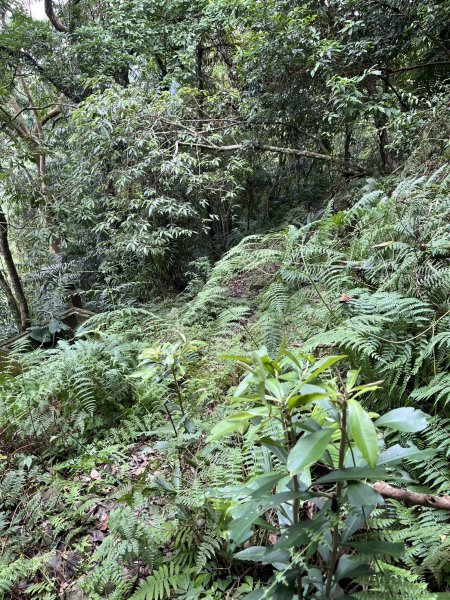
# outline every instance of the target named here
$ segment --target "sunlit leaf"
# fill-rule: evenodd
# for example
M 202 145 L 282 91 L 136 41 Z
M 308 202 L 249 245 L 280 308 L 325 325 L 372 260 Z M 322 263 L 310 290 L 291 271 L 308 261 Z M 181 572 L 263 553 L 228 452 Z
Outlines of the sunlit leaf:
M 359 402 L 354 399 L 349 399 L 348 403 L 349 421 L 350 431 L 357 447 L 370 467 L 374 468 L 377 464 L 378 452 L 377 434 L 376 429 L 372 421 L 366 412 L 362 407 Z

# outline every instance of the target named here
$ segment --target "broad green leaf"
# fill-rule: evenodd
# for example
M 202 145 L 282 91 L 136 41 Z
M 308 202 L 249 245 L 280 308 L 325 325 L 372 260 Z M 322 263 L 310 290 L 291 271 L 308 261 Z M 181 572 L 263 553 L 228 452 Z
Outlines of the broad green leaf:
M 281 381 L 292 382 L 298 382 L 299 376 L 297 372 L 295 371 L 289 371 L 289 372 L 278 375 L 278 377 Z
M 333 356 L 325 357 L 319 360 L 312 366 L 311 370 L 303 382 L 307 383 L 315 378 L 321 373 L 325 371 L 331 367 L 331 366 L 347 357 L 346 355 L 337 355 Z
M 265 406 L 251 409 L 237 413 L 217 423 L 211 430 L 211 432 L 207 439 L 208 442 L 217 441 L 221 439 L 227 435 L 238 431 L 241 427 L 245 427 L 247 422 L 254 417 L 263 416 L 268 416 L 268 407 Z
M 278 534 L 278 529 L 273 525 L 267 521 L 262 517 L 258 517 L 254 522 L 254 526 L 255 525 L 259 526 L 259 528 L 264 529 L 270 533 L 277 534 Z
M 39 342 L 44 343 L 51 341 L 51 335 L 49 331 L 48 327 L 42 327 L 34 326 L 27 329 L 31 338 Z
M 242 396 L 242 395 L 248 388 L 251 384 L 253 379 L 253 374 L 251 373 L 247 373 L 246 375 L 240 382 L 236 388 L 233 393 L 233 396 L 238 397 Z
M 383 505 L 384 501 L 383 497 L 371 487 L 361 482 L 349 484 L 346 491 L 349 504 L 355 508 L 359 508 L 363 506 L 370 506 Z
M 300 370 L 302 369 L 302 366 L 299 360 L 291 351 L 287 350 L 285 350 L 285 354 L 296 367 Z
M 142 379 L 145 381 L 151 379 L 158 371 L 158 366 L 153 364 L 149 364 L 148 366 L 144 366 L 140 369 L 134 372 L 129 377 Z
M 265 512 L 270 508 L 277 507 L 287 501 L 293 500 L 297 497 L 307 499 L 314 497 L 313 493 L 294 492 L 290 491 L 286 492 L 281 492 L 273 496 L 269 496 L 265 499 L 259 502 L 252 498 L 249 502 L 235 506 L 230 510 L 230 514 L 233 518 L 228 529 L 231 539 L 237 544 L 242 543 L 251 536 L 251 526 L 256 523 L 261 514 Z
M 288 405 L 290 409 L 294 408 L 298 406 L 304 406 L 309 403 L 315 400 L 321 399 L 329 397 L 329 392 L 324 388 L 320 386 L 309 384 L 303 384 L 298 391 L 299 393 L 291 397 L 288 401 Z
M 262 416 L 269 416 L 269 409 L 266 405 L 261 407 L 258 407 L 239 412 L 232 415 L 226 418 L 225 420 L 230 421 L 246 421 L 252 418 Z
M 228 360 L 232 360 L 234 361 L 246 363 L 246 364 L 251 365 L 252 363 L 251 359 L 243 355 L 224 354 L 220 356 L 221 359 Z
M 220 440 L 227 435 L 235 432 L 242 426 L 242 422 L 238 421 L 223 420 L 216 424 L 211 430 L 211 432 L 206 441 L 211 442 Z
M 302 382 L 302 384 L 298 391 L 300 395 L 310 395 L 316 393 L 325 394 L 329 394 L 328 393 L 325 387 L 319 385 L 311 384 L 310 383 L 304 384 Z
M 379 389 L 381 385 L 383 382 L 383 380 L 380 380 L 366 384 L 359 385 L 352 388 L 353 392 L 362 391 L 362 392 L 367 391 L 371 391 L 374 389 Z
M 166 491 L 174 493 L 177 491 L 173 484 L 167 481 L 167 480 L 160 476 L 156 476 L 153 481 L 157 486 Z
M 289 552 L 285 550 L 281 549 L 274 549 L 273 547 L 269 547 L 267 553 L 262 562 L 265 564 L 271 564 L 278 569 L 282 569 L 288 566 L 291 562 L 291 558 Z
M 282 583 L 277 583 L 271 594 L 270 598 L 273 600 L 293 600 L 296 595 L 295 590 L 293 584 L 289 586 Z
M 276 400 L 281 401 L 285 395 L 282 384 L 275 378 L 267 378 L 265 384 L 267 389 L 273 396 Z
M 402 447 L 398 444 L 396 444 L 381 453 L 378 460 L 378 465 L 394 465 L 400 463 L 404 458 L 413 461 L 421 461 L 430 458 L 436 454 L 437 450 L 431 449 L 419 450 L 413 443 L 406 447 Z
M 347 392 L 351 391 L 355 384 L 359 375 L 360 371 L 359 369 L 357 370 L 351 370 L 347 372 L 346 383 L 346 388 Z
M 265 510 L 253 501 L 242 506 L 238 517 L 232 520 L 228 529 L 231 540 L 238 544 L 243 543 L 251 534 L 251 527 L 263 511 Z
M 376 421 L 376 425 L 380 427 L 387 427 L 402 432 L 420 432 L 428 426 L 427 418 L 428 420 L 429 416 L 421 410 L 410 407 L 402 407 L 390 411 L 382 416 Z
M 293 547 L 302 545 L 308 542 L 314 534 L 323 528 L 326 521 L 326 516 L 324 510 L 323 512 L 319 512 L 317 516 L 311 520 L 300 522 L 294 525 L 291 525 L 280 537 L 276 545 L 277 548 L 281 548 L 288 549 Z
M 357 558 L 344 554 L 340 559 L 336 572 L 335 577 L 336 581 L 346 578 L 352 578 L 359 577 L 370 574 L 372 572 L 370 567 L 368 563 Z
M 48 324 L 48 329 L 50 334 L 53 335 L 60 332 L 61 331 L 66 331 L 70 330 L 70 327 L 61 321 L 51 318 Z
M 313 492 L 287 491 L 283 491 L 268 497 L 268 498 L 264 503 L 264 509 L 275 508 L 285 503 L 293 500 L 297 498 L 304 500 L 309 500 L 318 496 Z
M 243 484 L 235 486 L 227 486 L 222 488 L 216 492 L 216 495 L 220 495 L 220 497 L 251 496 L 256 499 L 267 495 L 275 486 L 283 476 L 283 473 L 270 472 L 266 474 L 252 478 Z
M 314 394 L 298 395 L 294 396 L 288 400 L 288 407 L 291 409 L 295 408 L 299 406 L 305 406 L 317 400 L 328 398 L 330 394 L 324 393 L 312 393 Z
M 265 438 L 261 438 L 261 443 L 267 448 L 279 459 L 281 463 L 285 465 L 287 462 L 288 453 L 284 445 L 268 437 L 263 437 Z
M 333 471 L 315 480 L 317 484 L 328 483 L 332 483 L 340 481 L 357 481 L 365 479 L 375 480 L 387 478 L 387 470 L 382 467 L 377 467 L 373 469 L 368 467 L 353 467 L 334 471 Z
M 261 587 L 254 590 L 249 594 L 245 596 L 246 600 L 263 600 L 265 597 L 266 593 L 266 589 L 265 587 Z
M 364 511 L 360 510 L 354 510 L 349 512 L 344 522 L 344 529 L 341 536 L 341 543 L 346 544 L 348 540 L 352 537 L 355 532 L 361 529 L 366 527 L 367 523 L 367 519 L 370 508 L 366 508 Z
M 285 354 L 287 344 L 287 340 L 285 336 L 283 336 L 281 343 L 279 347 L 275 361 L 278 362 L 282 359 Z
M 352 397 L 353 399 L 358 397 L 369 392 L 374 391 L 380 389 L 380 386 L 376 384 L 369 384 L 371 385 L 360 386 L 357 388 L 353 388 L 353 393 Z
M 196 425 L 194 421 L 192 419 L 188 418 L 184 421 L 184 426 L 187 432 L 190 433 L 194 433 L 196 430 Z
M 254 497 L 270 492 L 278 482 L 283 476 L 283 473 L 274 472 L 270 472 L 263 475 L 254 477 L 249 480 L 245 483 L 244 488 L 246 490 Z
M 349 399 L 348 403 L 349 421 L 350 431 L 357 447 L 371 468 L 376 466 L 378 455 L 378 447 L 376 430 L 372 421 L 366 412 L 362 407 L 359 402 L 354 399 Z
M 357 550 L 362 554 L 367 555 L 371 555 L 376 557 L 381 556 L 391 556 L 398 557 L 403 555 L 405 551 L 405 547 L 403 543 L 400 542 L 396 543 L 379 540 L 362 540 L 364 541 L 350 542 L 349 545 Z
M 252 546 L 241 551 L 235 554 L 234 553 L 234 558 L 241 560 L 249 561 L 254 562 L 262 562 L 265 554 L 267 553 L 267 548 L 264 546 Z
M 322 429 L 312 433 L 303 435 L 297 442 L 288 455 L 287 466 L 289 472 L 296 474 L 301 472 L 304 468 L 313 464 L 319 460 L 323 455 L 328 444 L 335 430 L 331 429 Z

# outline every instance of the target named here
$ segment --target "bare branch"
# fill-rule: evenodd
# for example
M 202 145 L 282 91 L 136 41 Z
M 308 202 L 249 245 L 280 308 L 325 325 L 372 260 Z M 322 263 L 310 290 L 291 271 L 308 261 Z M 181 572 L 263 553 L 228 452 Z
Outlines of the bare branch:
M 58 115 L 61 109 L 61 106 L 73 106 L 66 103 L 57 103 L 53 102 L 43 106 L 28 106 L 23 108 L 18 111 L 15 115 L 11 116 L 11 120 L 15 119 L 25 111 L 36 111 L 45 110 L 49 108 L 54 107 L 51 111 L 42 117 L 42 124 L 50 118 L 56 115 L 49 115 L 56 110 Z
M 379 481 L 373 485 L 373 489 L 385 498 L 393 499 L 409 506 L 424 506 L 443 510 L 450 511 L 450 495 L 440 496 L 435 496 L 422 493 L 418 493 L 402 488 L 397 488 L 390 485 L 385 482 Z
M 192 142 L 186 142 L 180 141 L 177 143 L 181 146 L 187 146 L 212 150 L 216 152 L 230 152 L 248 149 L 265 152 L 270 152 L 314 159 L 322 160 L 340 165 L 346 168 L 354 168 L 357 170 L 362 170 L 357 167 L 352 167 L 343 161 L 328 154 L 324 154 L 312 151 L 261 144 L 248 145 L 240 144 L 236 144 L 221 146 Z
M 31 136 L 30 132 L 26 123 L 22 116 L 22 112 L 19 105 L 14 97 L 15 96 L 11 96 L 9 102 L 9 103 L 12 108 L 12 109 L 16 111 L 16 115 L 13 119 L 17 118 L 20 128 L 24 131 L 26 136 L 29 137 Z
M 61 106 L 63 105 L 59 104 L 61 105 L 57 105 L 50 111 L 42 117 L 41 122 L 42 126 L 49 121 L 55 117 L 61 114 Z
M 33 106 L 34 102 L 30 91 L 22 74 L 20 74 L 19 79 L 21 86 L 28 101 L 31 106 Z M 34 129 L 37 133 L 42 134 L 42 126 L 39 117 L 37 109 L 33 109 L 35 121 Z

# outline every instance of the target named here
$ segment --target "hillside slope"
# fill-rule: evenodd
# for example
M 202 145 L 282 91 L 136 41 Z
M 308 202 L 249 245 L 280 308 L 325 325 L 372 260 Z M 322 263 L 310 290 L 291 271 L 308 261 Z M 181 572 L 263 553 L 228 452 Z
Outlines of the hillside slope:
M 1 546 L 0 590 L 4 598 L 72 599 L 237 598 L 345 597 L 350 598 L 445 598 L 448 584 L 450 513 L 434 508 L 381 497 L 370 484 L 380 478 L 398 487 L 441 498 L 449 488 L 447 404 L 450 392 L 449 368 L 449 171 L 445 164 L 421 176 L 373 180 L 333 201 L 320 217 L 302 226 L 245 238 L 217 263 L 201 290 L 153 307 L 119 310 L 97 315 L 81 326 L 74 342 L 60 341 L 55 349 L 27 351 L 23 346 L 12 354 L 24 371 L 17 376 L 2 374 L 0 408 L 2 441 L 0 497 Z M 332 478 L 353 457 L 360 472 Z M 349 411 L 348 439 L 339 437 L 344 411 Z M 291 545 L 282 545 L 282 530 L 294 539 Z M 389 428 L 375 418 L 388 412 Z M 378 383 L 354 392 L 357 376 L 359 384 Z M 345 355 L 340 361 L 320 359 L 330 355 Z M 345 393 L 342 379 L 350 368 L 350 373 Z

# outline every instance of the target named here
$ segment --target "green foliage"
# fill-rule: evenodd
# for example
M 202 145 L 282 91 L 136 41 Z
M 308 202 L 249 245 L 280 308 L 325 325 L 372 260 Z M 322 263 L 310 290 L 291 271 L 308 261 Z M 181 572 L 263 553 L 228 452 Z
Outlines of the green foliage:
M 174 563 L 171 563 L 169 568 L 165 565 L 161 567 L 153 573 L 133 596 L 134 600 L 162 600 L 171 596 L 171 590 L 176 590 L 178 585 L 179 575 L 179 568 L 174 565 Z
M 386 381 L 381 395 L 398 406 L 406 402 L 413 385 L 412 399 L 436 399 L 441 406 L 446 404 L 448 357 L 446 350 L 448 311 L 446 285 L 448 252 L 446 216 L 448 209 L 448 169 L 444 166 L 428 177 L 404 180 L 390 193 L 369 189 L 355 205 L 339 214 L 339 223 L 334 215 L 324 217 L 299 229 L 292 227 L 280 233 L 246 239 L 217 264 L 202 296 L 198 297 L 193 306 L 197 313 L 204 316 L 211 310 L 207 295 L 237 273 L 244 277 L 256 268 L 270 270 L 272 275 L 258 301 L 262 311 L 255 334 L 262 338 L 273 352 L 282 336 L 307 340 L 305 347 L 310 350 L 326 346 L 339 347 L 350 355 L 366 376 Z M 229 301 L 222 296 L 222 306 Z
M 364 526 L 370 527 L 369 515 L 375 506 L 383 503 L 382 497 L 366 483 L 379 478 L 401 481 L 406 475 L 404 471 L 397 471 L 402 461 L 401 453 L 386 469 L 384 457 L 392 451 L 356 398 L 371 393 L 378 385 L 357 385 L 358 372 L 348 371 L 346 379 L 339 370 L 334 378 L 325 377 L 344 356 L 325 357 L 317 361 L 311 356 L 287 351 L 282 348 L 275 359 L 271 359 L 263 348 L 250 357 L 235 357 L 247 372 L 235 392 L 235 400 L 242 409 L 214 427 L 210 439 L 215 440 L 251 429 L 256 443 L 263 444 L 279 461 L 276 470 L 267 470 L 261 475 L 251 476 L 244 484 L 210 491 L 210 498 L 227 500 L 227 534 L 234 548 L 256 537 L 255 525 L 276 534 L 276 542 L 271 545 L 251 545 L 234 556 L 239 559 L 273 566 L 274 574 L 260 597 L 272 598 L 299 593 L 303 598 L 337 597 L 345 591 L 340 585 L 340 581 L 349 577 L 358 580 L 372 572 L 366 557 L 402 556 L 404 548 L 399 544 L 370 541 L 361 552 L 361 556 L 345 553 L 345 547 L 356 549 L 364 545 L 352 541 L 353 534 Z M 403 430 L 403 421 L 388 413 L 376 421 L 382 426 Z M 412 430 L 424 430 L 429 424 L 420 415 L 409 420 Z M 279 421 L 278 437 L 268 437 L 264 428 L 268 421 Z M 314 517 L 308 521 L 302 520 L 301 515 L 308 503 L 314 504 Z M 320 469 L 319 465 L 331 471 L 325 476 L 317 477 L 310 468 Z M 421 452 L 409 455 L 409 461 L 421 460 Z M 369 582 L 369 589 L 377 589 L 376 572 L 375 583 Z M 276 513 L 267 521 L 269 508 Z
M 443 600 L 450 594 L 449 513 L 436 510 L 431 497 L 449 494 L 450 339 L 448 78 L 450 3 L 446 0 L 339 0 L 294 2 L 285 0 L 91 0 L 41 3 L 48 17 L 34 19 L 35 4 L 0 0 L 0 338 L 28 330 L 2 347 L 0 382 L 0 597 L 10 600 L 59 598 L 183 600 L 424 598 Z M 427 506 L 382 497 L 376 480 L 428 497 Z M 80 306 L 98 313 L 78 328 L 66 312 Z

